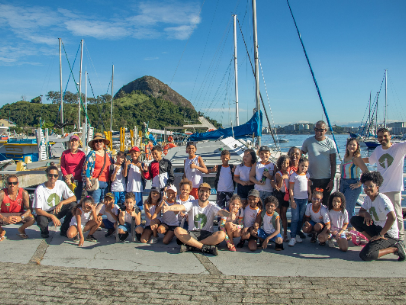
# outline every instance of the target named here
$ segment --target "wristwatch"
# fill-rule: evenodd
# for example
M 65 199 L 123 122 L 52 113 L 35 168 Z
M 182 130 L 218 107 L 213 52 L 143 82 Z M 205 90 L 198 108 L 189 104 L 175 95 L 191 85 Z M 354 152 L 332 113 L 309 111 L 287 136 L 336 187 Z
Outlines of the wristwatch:
M 23 216 L 21 216 L 21 220 L 24 220 L 26 218 Z

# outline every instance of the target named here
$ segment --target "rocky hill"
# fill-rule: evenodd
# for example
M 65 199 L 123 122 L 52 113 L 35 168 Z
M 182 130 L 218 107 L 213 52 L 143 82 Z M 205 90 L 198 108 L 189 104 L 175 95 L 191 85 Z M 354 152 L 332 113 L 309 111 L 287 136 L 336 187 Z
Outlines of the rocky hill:
M 170 101 L 173 105 L 180 106 L 190 108 L 194 110 L 194 108 L 190 101 L 189 101 L 165 84 L 159 80 L 151 76 L 143 76 L 123 86 L 116 94 L 113 98 L 119 98 L 124 96 L 124 94 L 129 94 L 135 91 L 139 91 L 146 95 L 151 96 L 155 98 L 160 98 L 164 100 Z

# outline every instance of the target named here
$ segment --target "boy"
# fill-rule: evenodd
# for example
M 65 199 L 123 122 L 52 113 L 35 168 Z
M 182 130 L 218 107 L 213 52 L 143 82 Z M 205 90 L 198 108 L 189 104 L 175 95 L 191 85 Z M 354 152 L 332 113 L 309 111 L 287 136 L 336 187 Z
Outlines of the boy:
M 303 229 L 303 233 L 311 233 L 312 235 L 310 242 L 315 243 L 318 237 L 319 241 L 319 245 L 324 246 L 329 237 L 328 232 L 330 229 L 330 219 L 328 215 L 328 210 L 326 206 L 322 205 L 323 195 L 324 190 L 319 188 L 315 188 L 313 192 L 312 198 L 312 202 L 307 205 L 305 215 Z
M 125 176 L 124 163 L 126 156 L 124 152 L 120 151 L 117 154 L 115 164 L 111 165 L 111 182 L 112 180 L 111 186 L 111 190 L 114 196 L 115 202 L 115 204 L 121 205 L 125 202 L 124 201 L 126 190 Z
M 99 210 L 98 216 L 106 215 L 108 217 L 104 219 L 102 219 L 103 225 L 103 227 L 107 229 L 107 234 L 106 232 L 105 237 L 108 237 L 112 235 L 115 231 L 116 226 L 118 219 L 118 215 L 120 210 L 119 206 L 115 203 L 115 199 L 113 194 L 109 192 L 105 195 L 104 200 L 104 204 L 101 205 L 100 212 Z
M 161 219 L 161 223 L 157 230 L 159 234 L 164 234 L 163 243 L 168 245 L 172 240 L 174 236 L 174 230 L 179 226 L 179 222 L 178 213 L 170 211 L 168 211 L 162 215 Z M 170 185 L 167 189 L 167 198 L 164 205 L 171 206 L 175 204 L 176 197 L 177 191 L 176 186 Z
M 268 244 L 270 241 L 275 242 L 275 250 L 277 251 L 284 250 L 283 245 L 283 239 L 280 233 L 280 219 L 279 214 L 275 211 L 278 207 L 279 203 L 277 198 L 273 196 L 270 196 L 265 199 L 265 212 L 262 219 L 262 228 L 258 228 L 258 236 L 262 244 L 262 248 L 266 249 Z
M 144 164 L 143 171 L 143 178 L 147 180 L 152 180 L 152 187 L 156 187 L 165 192 L 168 186 L 174 183 L 174 176 L 171 163 L 169 160 L 162 158 L 162 146 L 157 145 L 152 148 L 152 154 L 154 161 L 150 163 L 149 167 Z
M 136 145 L 130 149 L 129 153 L 131 157 L 131 160 L 127 160 L 125 164 L 124 171 L 124 175 L 127 179 L 126 191 L 134 193 L 135 197 L 136 204 L 141 211 L 143 208 L 143 200 L 142 195 L 145 183 L 143 183 L 142 172 L 143 164 L 139 160 L 140 154 L 140 150 Z
M 234 165 L 228 163 L 230 159 L 230 152 L 227 150 L 223 150 L 221 153 L 222 166 L 215 166 L 210 172 L 216 172 L 216 176 L 214 185 L 215 185 L 217 192 L 217 204 L 220 208 L 224 209 L 232 196 L 235 188 L 234 183 Z
M 188 142 L 187 144 L 186 151 L 190 156 L 184 160 L 184 178 L 186 178 L 192 182 L 192 189 L 190 193 L 193 197 L 198 198 L 198 189 L 199 185 L 203 182 L 203 174 L 207 174 L 209 172 L 201 156 L 197 156 L 196 153 L 197 148 L 195 142 Z
M 125 241 L 129 234 L 129 231 L 131 231 L 131 226 L 132 218 L 134 218 L 136 227 L 135 229 L 136 237 L 137 241 L 140 241 L 142 232 L 143 234 L 143 229 L 141 225 L 141 213 L 139 209 L 135 204 L 135 195 L 132 193 L 127 193 L 125 196 L 125 210 L 120 211 L 119 218 L 119 224 L 118 229 L 119 237 L 121 241 Z

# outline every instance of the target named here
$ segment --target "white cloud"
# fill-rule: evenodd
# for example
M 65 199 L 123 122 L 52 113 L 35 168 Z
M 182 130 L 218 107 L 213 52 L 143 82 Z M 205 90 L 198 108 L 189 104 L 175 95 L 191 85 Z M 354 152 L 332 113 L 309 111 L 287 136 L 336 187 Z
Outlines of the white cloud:
M 89 20 L 69 20 L 64 22 L 67 29 L 77 36 L 88 36 L 96 38 L 105 39 L 118 39 L 124 37 L 128 35 L 128 30 L 124 27 L 118 24 L 108 22 Z
M 157 60 L 160 58 L 158 57 L 147 57 L 143 59 L 147 61 L 150 60 Z

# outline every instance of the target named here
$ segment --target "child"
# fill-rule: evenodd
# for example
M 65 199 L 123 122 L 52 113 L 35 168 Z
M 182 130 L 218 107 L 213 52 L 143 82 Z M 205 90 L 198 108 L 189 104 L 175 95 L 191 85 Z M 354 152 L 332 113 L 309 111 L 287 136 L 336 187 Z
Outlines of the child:
M 291 238 L 288 245 L 292 247 L 294 246 L 296 242 L 302 243 L 300 235 L 300 230 L 302 221 L 305 213 L 306 207 L 308 200 L 311 200 L 311 183 L 309 174 L 307 173 L 308 165 L 308 159 L 304 157 L 299 159 L 297 171 L 291 174 L 289 180 L 289 191 L 291 203 Z
M 261 146 L 258 153 L 261 160 L 260 162 L 256 162 L 252 167 L 250 173 L 250 181 L 255 184 L 254 188 L 260 192 L 260 196 L 262 203 L 269 196 L 273 195 L 272 194 L 274 183 L 273 178 L 274 180 L 274 173 L 275 167 L 273 163 L 269 161 L 271 155 L 270 150 L 268 146 Z
M 328 238 L 328 234 L 327 233 L 330 228 L 330 219 L 328 215 L 328 211 L 326 207 L 322 205 L 323 195 L 323 189 L 315 188 L 312 195 L 312 201 L 309 205 L 308 203 L 305 214 L 305 222 L 303 226 L 303 232 L 312 234 L 310 242 L 315 243 L 318 236 L 319 244 L 324 246 Z
M 155 187 L 151 187 L 150 193 L 147 199 L 144 203 L 144 207 L 146 220 L 145 227 L 143 233 L 141 237 L 141 242 L 145 243 L 149 242 L 151 244 L 157 243 L 158 239 L 158 233 L 157 229 L 160 224 L 160 218 L 161 210 L 163 202 L 167 198 L 161 198 L 161 194 L 159 188 Z
M 228 163 L 230 159 L 230 152 L 227 150 L 222 150 L 221 153 L 222 166 L 216 166 L 209 172 L 216 172 L 216 176 L 214 184 L 217 191 L 217 204 L 220 208 L 224 209 L 227 205 L 228 202 L 233 195 L 234 189 L 234 183 L 233 179 L 234 173 L 234 165 L 229 165 Z
M 229 250 L 235 252 L 236 250 L 233 239 L 241 236 L 241 231 L 243 227 L 243 222 L 244 212 L 242 208 L 241 198 L 237 195 L 233 195 L 230 200 L 229 205 L 229 212 L 232 214 L 228 217 L 221 217 L 220 228 L 225 234 L 225 239 L 227 246 Z
M 98 213 L 99 216 L 105 215 L 107 218 L 102 219 L 102 226 L 108 230 L 106 234 L 105 233 L 105 237 L 108 237 L 114 234 L 117 222 L 120 209 L 118 205 L 115 204 L 115 202 L 114 195 L 111 193 L 107 193 L 104 198 L 104 204 L 102 204 L 99 212 Z
M 209 172 L 201 156 L 197 156 L 196 153 L 197 147 L 195 142 L 188 142 L 187 144 L 186 151 L 190 156 L 184 160 L 184 178 L 186 178 L 192 182 L 192 189 L 190 193 L 193 197 L 198 198 L 198 189 L 199 185 L 203 182 L 203 174 L 207 174 Z
M 240 196 L 242 203 L 244 209 L 247 205 L 248 194 L 254 187 L 254 183 L 250 181 L 250 172 L 252 167 L 256 162 L 256 155 L 254 150 L 249 149 L 244 151 L 243 162 L 236 167 L 234 175 L 234 180 L 237 184 L 237 194 Z
M 154 161 L 150 163 L 149 167 L 144 164 L 143 171 L 143 178 L 147 180 L 152 180 L 152 187 L 156 187 L 161 191 L 166 191 L 166 189 L 169 185 L 174 184 L 174 176 L 171 163 L 169 160 L 162 158 L 162 150 L 161 146 L 157 145 L 152 148 L 152 154 Z
M 126 191 L 134 193 L 135 197 L 136 204 L 139 209 L 142 210 L 143 201 L 142 197 L 142 193 L 145 185 L 142 176 L 142 172 L 143 166 L 142 162 L 140 162 L 139 158 L 141 153 L 139 147 L 135 146 L 130 149 L 129 153 L 131 157 L 131 160 L 127 160 L 124 169 L 124 175 L 127 179 Z
M 111 190 L 114 196 L 115 204 L 121 205 L 124 204 L 126 188 L 125 177 L 126 176 L 124 164 L 126 157 L 125 152 L 119 151 L 116 156 L 116 160 L 115 164 L 111 165 Z
M 190 193 L 192 189 L 192 183 L 189 179 L 183 178 L 180 183 L 180 190 L 181 194 L 176 197 L 176 203 L 179 204 L 185 204 L 190 201 L 195 200 L 194 196 L 190 195 Z M 180 211 L 178 215 L 180 222 L 180 226 L 185 229 L 187 229 L 188 225 L 187 214 L 185 214 L 181 212 Z
M 280 219 L 279 214 L 275 211 L 278 207 L 279 202 L 277 198 L 273 196 L 268 196 L 265 200 L 264 204 L 266 213 L 263 215 L 262 222 L 262 228 L 258 229 L 258 236 L 262 244 L 262 248 L 266 250 L 269 240 L 275 242 L 275 250 L 278 251 L 283 250 L 283 241 L 282 237 L 280 233 Z
M 283 155 L 278 158 L 277 165 L 278 171 L 275 175 L 275 185 L 274 196 L 278 199 L 279 203 L 279 207 L 278 211 L 281 218 L 284 231 L 283 238 L 286 243 L 288 241 L 287 230 L 287 219 L 286 214 L 289 207 L 289 193 L 288 189 L 289 181 L 289 176 L 288 172 L 290 163 L 290 159 L 287 155 Z
M 75 238 L 79 233 L 79 247 L 83 245 L 85 240 L 83 234 L 84 232 L 89 231 L 86 241 L 97 242 L 97 239 L 93 235 L 102 222 L 97 219 L 96 213 L 96 204 L 91 196 L 85 196 L 76 206 L 72 211 L 73 216 L 70 222 L 70 226 L 67 232 L 67 238 L 71 239 Z
M 248 240 L 248 247 L 251 251 L 255 251 L 257 248 L 257 232 L 259 228 L 259 225 L 261 221 L 261 217 L 262 203 L 260 198 L 260 194 L 258 190 L 252 189 L 248 194 L 248 204 L 244 210 L 244 227 L 241 234 L 241 241 L 237 244 L 237 248 L 241 248 L 244 246 L 245 240 Z
M 140 241 L 142 232 L 143 234 L 143 229 L 141 225 L 141 213 L 139 209 L 135 204 L 135 195 L 132 193 L 127 193 L 125 196 L 125 210 L 121 211 L 119 215 L 119 224 L 118 228 L 119 238 L 121 241 L 125 241 L 128 236 L 131 229 L 132 218 L 134 218 L 136 227 L 135 230 L 137 241 Z
M 174 232 L 175 228 L 179 226 L 179 220 L 177 212 L 168 211 L 168 212 L 163 213 L 161 219 L 161 223 L 158 227 L 157 232 L 164 235 L 163 242 L 165 244 L 169 244 L 172 240 L 174 236 Z M 167 188 L 167 200 L 162 204 L 169 206 L 176 204 L 175 202 L 177 190 L 175 186 L 172 185 Z
M 348 251 L 348 242 L 346 236 L 345 231 L 349 223 L 348 214 L 346 207 L 345 197 L 343 193 L 339 192 L 335 192 L 330 195 L 329 202 L 329 216 L 331 223 L 330 234 L 329 238 L 328 243 L 330 247 L 334 247 L 334 243 L 333 238 L 336 239 L 338 245 L 340 250 L 344 252 Z

